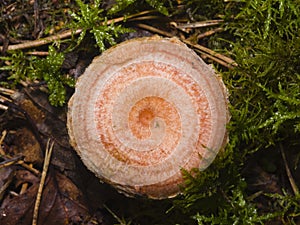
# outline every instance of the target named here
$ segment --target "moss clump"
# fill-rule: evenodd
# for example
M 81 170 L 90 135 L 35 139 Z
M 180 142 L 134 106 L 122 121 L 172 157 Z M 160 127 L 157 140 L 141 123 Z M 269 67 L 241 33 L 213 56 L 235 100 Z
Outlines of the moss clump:
M 101 51 L 105 51 L 107 43 L 111 45 L 116 44 L 115 39 L 120 34 L 126 33 L 130 31 L 130 29 L 125 28 L 120 25 L 115 25 L 114 23 L 108 24 L 107 21 L 107 17 L 105 16 L 105 12 L 101 7 L 101 1 L 95 0 L 94 3 L 88 4 L 83 3 L 81 0 L 76 0 L 76 2 L 80 8 L 79 12 L 72 12 L 70 13 L 73 20 L 70 27 L 74 30 L 83 29 L 78 39 L 77 44 L 80 44 L 83 39 L 88 31 L 93 35 L 97 45 Z
M 184 195 L 177 203 L 182 207 L 188 209 L 188 214 L 194 214 L 194 219 L 200 224 L 262 224 L 275 218 L 279 217 L 291 224 L 295 224 L 300 215 L 294 212 L 299 210 L 299 204 L 294 204 L 300 196 L 296 195 L 284 194 L 268 195 L 272 206 L 269 210 L 262 213 L 256 207 L 255 203 L 250 200 L 247 185 L 242 175 L 242 171 L 249 156 L 255 152 L 261 151 L 267 148 L 274 151 L 280 143 L 292 143 L 299 148 L 300 98 L 300 69 L 299 65 L 300 53 L 299 20 L 300 8 L 299 1 L 289 0 L 270 0 L 266 1 L 245 0 L 241 1 L 233 1 L 226 4 L 222 1 L 213 1 L 211 5 L 218 4 L 220 12 L 225 20 L 224 25 L 225 32 L 211 39 L 211 46 L 223 47 L 222 51 L 234 58 L 239 66 L 229 71 L 219 68 L 230 94 L 230 102 L 231 120 L 228 126 L 230 135 L 226 153 L 217 160 L 207 171 L 193 175 L 189 174 L 186 179 L 187 184 Z M 190 1 L 191 5 L 206 2 L 204 1 Z M 216 204 L 219 206 L 207 209 L 211 204 Z M 283 150 L 288 152 L 288 148 Z

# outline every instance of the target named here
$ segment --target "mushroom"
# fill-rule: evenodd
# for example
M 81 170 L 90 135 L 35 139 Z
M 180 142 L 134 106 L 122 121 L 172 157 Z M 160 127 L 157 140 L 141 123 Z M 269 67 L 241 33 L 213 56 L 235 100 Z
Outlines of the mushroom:
M 140 195 L 158 199 L 173 197 L 180 193 L 180 186 L 183 182 L 181 169 L 190 170 L 197 167 L 202 171 L 209 166 L 226 143 L 226 125 L 229 119 L 226 89 L 220 77 L 216 75 L 213 69 L 202 61 L 200 57 L 176 38 L 167 39 L 156 37 L 141 38 L 126 41 L 105 51 L 99 56 L 95 58 L 77 82 L 75 92 L 69 103 L 68 120 L 68 130 L 71 144 L 77 152 L 86 166 L 90 170 L 103 181 L 109 183 L 121 192 L 129 196 Z

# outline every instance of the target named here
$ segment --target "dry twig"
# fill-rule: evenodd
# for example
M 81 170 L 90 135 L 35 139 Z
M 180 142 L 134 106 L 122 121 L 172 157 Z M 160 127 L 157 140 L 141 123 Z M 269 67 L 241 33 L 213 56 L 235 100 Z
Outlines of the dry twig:
M 219 27 L 214 29 L 213 29 L 200 34 L 197 36 L 197 39 L 202 39 L 206 37 L 210 36 L 216 33 L 216 32 L 220 32 L 224 30 L 223 28 Z
M 217 53 L 214 51 L 201 45 L 192 43 L 192 42 L 186 39 L 180 38 L 180 40 L 186 44 L 191 46 L 196 49 L 202 54 L 216 62 L 219 63 L 228 68 L 231 68 L 237 66 L 237 63 L 232 59 L 221 54 Z M 151 32 L 155 33 L 168 37 L 172 37 L 174 36 L 170 33 L 148 25 L 144 24 L 137 24 L 137 26 L 143 29 L 148 30 Z
M 293 191 L 296 197 L 297 196 L 299 195 L 299 190 L 293 177 L 288 165 L 287 161 L 283 148 L 282 144 L 280 144 L 280 149 L 283 160 L 285 167 L 286 172 L 290 183 Z
M 11 95 L 15 94 L 16 90 L 15 92 L 14 90 L 2 87 L 0 87 L 0 93 L 2 93 L 6 95 Z
M 205 27 L 212 26 L 220 24 L 220 23 L 224 21 L 222 20 L 208 20 L 204 21 L 196 22 L 192 23 L 178 24 L 174 22 L 171 22 L 174 27 L 175 25 L 175 27 L 180 29 L 195 28 Z
M 2 144 L 7 134 L 7 131 L 5 130 L 3 131 L 2 132 L 2 133 L 0 141 L 0 155 L 5 155 L 5 153 L 2 147 Z
M 8 51 L 13 50 L 18 50 L 31 48 L 40 46 L 48 44 L 52 42 L 60 40 L 71 37 L 72 35 L 76 35 L 81 33 L 83 29 L 78 29 L 74 31 L 72 30 L 67 30 L 61 33 L 50 36 L 43 38 L 18 44 L 13 45 L 9 45 L 7 49 Z M 151 11 L 147 10 L 149 11 L 144 11 L 139 13 L 128 16 L 125 16 L 112 19 L 105 22 L 105 25 L 109 25 L 115 23 L 116 23 L 142 15 L 150 13 Z M 0 51 L 3 51 L 4 47 L 0 45 Z
M 44 162 L 43 169 L 41 177 L 37 195 L 35 203 L 33 216 L 32 225 L 37 225 L 38 215 L 41 198 L 44 186 L 47 173 L 50 162 L 51 157 L 54 144 L 52 141 L 50 145 L 50 139 L 49 139 L 46 146 Z

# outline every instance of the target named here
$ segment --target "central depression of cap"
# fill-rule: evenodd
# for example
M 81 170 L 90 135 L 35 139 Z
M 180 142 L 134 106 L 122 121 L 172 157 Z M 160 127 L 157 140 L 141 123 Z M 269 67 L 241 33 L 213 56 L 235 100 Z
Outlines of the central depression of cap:
M 166 39 L 154 37 L 136 39 L 124 42 L 106 51 L 101 56 L 96 57 L 77 82 L 75 92 L 69 103 L 68 122 L 68 128 L 72 145 L 81 157 L 85 165 L 102 180 L 111 184 L 128 195 L 145 195 L 152 198 L 164 198 L 174 196 L 180 192 L 179 186 L 183 182 L 181 169 L 189 170 L 195 168 L 203 170 L 209 166 L 225 143 L 226 135 L 226 124 L 228 120 L 228 112 L 225 88 L 221 80 L 208 65 L 203 62 L 193 51 L 176 39 Z

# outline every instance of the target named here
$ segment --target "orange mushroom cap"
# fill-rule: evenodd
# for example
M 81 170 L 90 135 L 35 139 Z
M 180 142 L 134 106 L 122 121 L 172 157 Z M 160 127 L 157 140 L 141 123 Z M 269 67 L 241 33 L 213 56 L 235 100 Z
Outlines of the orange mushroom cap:
M 226 143 L 226 125 L 229 119 L 227 96 L 226 90 L 222 81 L 215 73 L 213 69 L 202 61 L 200 57 L 185 45 L 175 38 L 168 39 L 156 37 L 136 39 L 124 42 L 106 51 L 101 55 L 96 57 L 77 82 L 75 92 L 69 103 L 68 126 L 71 144 L 80 156 L 85 165 L 102 180 L 111 184 L 120 191 L 130 196 L 141 195 L 159 199 L 176 196 L 180 191 L 179 185 L 183 183 L 181 169 L 189 170 L 195 168 L 203 170 L 209 166 Z

